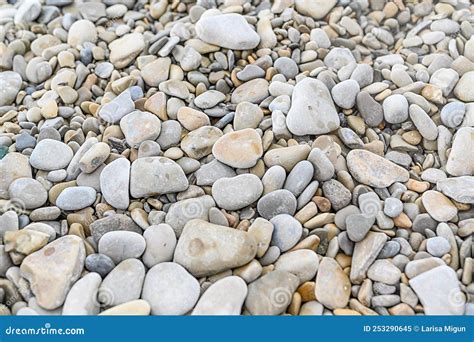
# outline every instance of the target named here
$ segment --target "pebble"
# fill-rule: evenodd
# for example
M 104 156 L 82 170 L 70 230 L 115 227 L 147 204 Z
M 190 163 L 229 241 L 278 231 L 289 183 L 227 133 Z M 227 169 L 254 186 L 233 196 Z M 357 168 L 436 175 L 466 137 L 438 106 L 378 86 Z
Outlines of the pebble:
M 287 271 L 295 275 L 300 279 L 300 283 L 314 279 L 317 271 L 318 271 L 319 261 L 318 257 L 316 253 L 310 250 L 306 249 L 302 249 L 288 252 L 281 255 L 275 264 L 275 270 Z
M 145 42 L 142 34 L 136 32 L 134 33 L 127 34 L 120 38 L 115 40 L 109 44 L 110 52 L 110 61 L 116 68 L 120 69 L 125 67 L 129 65 L 135 57 L 139 55 L 145 46 Z
M 100 308 L 96 299 L 97 292 L 102 279 L 98 273 L 91 272 L 80 279 L 72 286 L 65 300 L 62 310 L 62 315 L 73 315 L 77 316 L 86 315 L 96 315 L 100 312 Z
M 439 192 L 434 190 L 430 190 L 423 193 L 422 199 L 423 205 L 432 218 L 440 222 L 444 222 L 449 221 L 454 218 L 457 214 L 457 209 L 454 205 L 446 196 Z
M 262 157 L 263 153 L 262 141 L 260 135 L 253 129 L 248 128 L 225 134 L 215 142 L 212 148 L 212 153 L 217 160 L 225 164 L 235 168 L 249 168 L 255 166 L 258 159 Z M 241 153 L 243 149 L 247 152 L 245 154 Z
M 408 101 L 404 96 L 399 94 L 394 94 L 396 95 L 391 95 L 386 98 L 383 102 L 383 111 L 385 120 L 389 123 L 395 124 L 405 122 L 408 118 Z
M 130 231 L 134 232 L 141 233 L 142 231 L 133 221 L 130 217 L 122 214 L 112 214 L 97 220 L 90 224 L 89 228 L 90 228 L 94 241 L 98 242 L 102 236 L 108 232 L 121 230 Z
M 407 170 L 369 151 L 356 149 L 349 152 L 347 156 L 347 165 L 352 176 L 362 183 L 371 186 L 378 188 L 384 188 L 389 186 L 396 182 L 405 182 L 410 178 Z
M 278 315 L 285 311 L 292 300 L 293 294 L 299 285 L 299 281 L 298 277 L 289 272 L 276 270 L 266 274 L 248 285 L 248 293 L 244 307 L 253 315 Z
M 61 192 L 56 200 L 56 206 L 63 210 L 72 211 L 79 210 L 87 207 L 91 205 L 96 199 L 96 190 L 88 186 L 75 186 L 66 188 Z
M 139 258 L 143 253 L 145 251 L 146 245 L 145 239 L 138 233 L 127 231 L 114 231 L 104 234 L 100 239 L 98 245 L 98 252 L 111 258 L 114 263 L 118 264 L 124 260 L 131 258 Z
M 227 210 L 236 210 L 241 209 L 257 201 L 263 191 L 263 184 L 257 176 L 250 174 L 243 174 L 230 178 L 219 178 L 212 186 L 212 195 L 218 206 Z
M 285 214 L 294 215 L 296 211 L 297 205 L 297 201 L 295 196 L 289 191 L 285 189 L 279 189 L 271 192 L 261 197 L 257 204 L 257 208 L 258 212 L 263 218 L 267 219 L 271 219 L 277 215 L 281 214 Z
M 83 269 L 85 257 L 85 249 L 82 239 L 76 236 L 69 235 L 57 239 L 38 251 L 27 256 L 23 261 L 20 268 L 23 276 L 28 280 L 31 285 L 31 289 L 39 305 L 43 308 L 49 310 L 53 310 L 60 307 L 64 302 L 69 291 L 74 282 L 78 280 Z
M 74 22 L 69 29 L 67 38 L 67 42 L 70 46 L 75 47 L 79 45 L 82 45 L 87 42 L 94 43 L 96 42 L 98 37 L 95 25 L 91 21 L 84 19 Z
M 86 257 L 85 262 L 85 267 L 88 271 L 97 273 L 103 278 L 115 268 L 115 265 L 111 258 L 105 255 L 101 254 L 91 254 Z
M 21 201 L 26 209 L 32 209 L 40 207 L 47 202 L 47 193 L 45 189 L 42 184 L 38 181 L 34 179 L 28 178 L 18 178 L 11 183 L 8 190 L 10 198 L 16 200 Z
M 230 276 L 219 280 L 212 284 L 204 293 L 200 298 L 193 310 L 191 315 L 203 315 L 207 316 L 212 315 L 241 315 L 242 308 L 248 292 L 246 283 L 240 277 L 234 276 Z
M 169 158 L 161 157 L 147 157 L 138 159 L 132 163 L 130 174 L 130 194 L 135 198 L 145 197 L 160 194 L 182 191 L 187 189 L 189 185 L 188 181 L 181 167 Z
M 203 14 L 200 19 L 196 24 L 196 34 L 204 42 L 225 48 L 235 50 L 246 50 L 255 48 L 260 43 L 260 37 L 250 26 L 242 15 L 234 13 L 229 14 L 209 15 Z M 232 26 L 234 34 L 232 36 L 228 35 L 228 28 Z
M 124 210 L 128 208 L 130 202 L 129 195 L 130 169 L 130 162 L 124 158 L 118 158 L 105 166 L 100 175 L 100 190 L 107 203 L 118 209 Z
M 462 76 L 459 80 L 454 89 L 454 95 L 460 100 L 464 102 L 470 102 L 474 101 L 474 91 L 470 85 L 471 85 L 474 80 L 474 71 L 469 71 L 462 75 Z
M 400 200 L 396 198 L 390 197 L 391 198 L 387 198 L 384 202 L 384 206 L 383 210 L 384 214 L 388 216 L 389 217 L 394 218 L 401 214 L 403 210 L 403 204 Z
M 447 253 L 451 250 L 451 245 L 450 247 L 449 241 L 442 237 L 433 237 L 426 240 L 426 244 L 427 250 L 429 253 L 435 257 L 441 257 Z
M 350 79 L 341 82 L 336 85 L 331 89 L 331 93 L 335 103 L 340 107 L 344 109 L 349 109 L 355 106 L 357 96 L 360 90 L 358 82 L 354 80 Z
M 213 275 L 226 270 L 244 265 L 251 261 L 255 257 L 257 250 L 257 246 L 253 237 L 248 233 L 234 229 L 209 223 L 201 220 L 191 220 L 185 226 L 177 244 L 174 256 L 174 261 L 184 267 L 192 274 L 197 277 Z
M 273 217 L 270 221 L 274 227 L 271 243 L 272 246 L 277 246 L 282 252 L 286 251 L 290 249 L 296 245 L 300 239 L 303 231 L 301 223 L 291 216 L 287 214 L 280 214 Z
M 0 102 L 0 106 L 4 106 L 12 104 L 21 88 L 22 84 L 22 79 L 20 75 L 16 72 L 9 71 L 0 72 L 0 89 L 2 89 Z
M 317 300 L 326 307 L 331 309 L 344 308 L 348 304 L 351 292 L 351 283 L 339 264 L 333 259 L 325 256 L 320 263 L 316 279 L 315 294 Z
M 453 176 L 472 176 L 474 173 L 474 157 L 470 154 L 466 155 L 465 152 L 471 149 L 472 145 L 472 136 L 474 133 L 474 128 L 470 127 L 463 127 L 458 130 L 455 136 L 446 166 L 446 169 L 449 174 Z
M 182 315 L 192 310 L 198 299 L 200 294 L 200 287 L 198 281 L 181 266 L 173 262 L 163 262 L 153 267 L 147 272 L 143 286 L 142 298 L 151 305 L 151 315 Z
M 372 227 L 375 221 L 375 216 L 369 216 L 365 214 L 354 214 L 348 216 L 345 221 L 346 228 L 348 236 L 352 241 L 357 242 L 362 241 Z
M 147 112 L 135 111 L 124 116 L 120 121 L 120 127 L 125 137 L 126 141 L 130 146 L 134 147 L 139 146 L 143 142 L 147 140 L 153 140 L 157 139 L 160 133 L 161 127 L 161 123 L 157 116 Z
M 401 276 L 401 271 L 391 262 L 386 259 L 382 260 L 377 260 L 372 264 L 368 270 L 367 274 L 368 278 L 374 281 L 380 282 L 385 284 L 392 285 L 398 284 Z
M 464 312 L 465 297 L 459 287 L 457 277 L 454 270 L 447 266 L 440 266 L 434 268 L 419 275 L 410 280 L 409 283 L 422 303 L 425 315 L 462 315 Z M 443 278 L 442 282 L 438 281 Z
M 143 263 L 149 268 L 161 263 L 173 260 L 174 251 L 176 247 L 176 235 L 170 225 L 166 224 L 158 224 L 157 226 L 153 225 L 148 227 L 143 234 L 146 244 L 145 252 L 143 254 Z
M 386 235 L 383 233 L 369 232 L 365 238 L 361 241 L 355 244 L 352 259 L 350 277 L 351 282 L 356 284 L 360 284 L 365 277 L 368 269 L 382 249 L 387 239 Z
M 318 80 L 306 78 L 296 84 L 292 97 L 292 103 L 286 119 L 287 126 L 291 133 L 298 135 L 306 135 L 311 134 L 316 135 L 328 133 L 338 128 L 340 124 L 338 115 L 329 91 L 324 83 Z
M 470 176 L 463 176 L 461 177 L 456 177 L 439 180 L 436 187 L 437 189 L 450 198 L 451 198 L 458 202 L 465 203 L 474 204 L 474 177 Z
M 126 303 L 130 301 L 139 299 L 142 291 L 145 275 L 145 268 L 140 260 L 131 258 L 123 261 L 114 268 L 103 280 L 99 288 L 97 298 L 102 307 L 111 307 Z
M 120 121 L 124 116 L 132 112 L 135 107 L 129 92 L 123 92 L 120 94 L 111 101 L 102 106 L 99 110 L 99 117 L 107 123 L 116 123 Z
M 56 170 L 61 169 L 67 167 L 73 156 L 73 152 L 71 148 L 67 145 L 62 142 L 51 139 L 43 139 L 37 144 L 30 157 L 29 161 L 32 166 L 37 169 L 48 171 Z
M 69 0 L 21 0 L 0 10 L 3 24 L 0 71 L 0 312 L 15 315 L 337 315 L 392 315 L 471 314 L 474 307 L 469 301 L 472 267 L 471 248 L 474 160 L 471 152 L 474 121 L 474 37 L 466 1 L 408 3 L 377 0 L 367 2 L 287 0 L 267 1 L 109 1 L 86 4 Z

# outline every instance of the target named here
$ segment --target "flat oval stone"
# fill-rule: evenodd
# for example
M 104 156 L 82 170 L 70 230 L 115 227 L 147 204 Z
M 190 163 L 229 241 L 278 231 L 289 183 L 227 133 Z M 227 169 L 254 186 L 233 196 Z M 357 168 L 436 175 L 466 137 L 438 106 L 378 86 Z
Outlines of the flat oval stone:
M 474 176 L 463 176 L 461 177 L 456 177 L 444 179 L 437 182 L 436 188 L 447 196 L 451 198 L 460 203 L 465 203 L 474 204 Z
M 319 265 L 318 271 L 316 279 L 315 292 L 316 299 L 327 308 L 332 309 L 343 308 L 347 306 L 350 297 L 351 289 L 351 283 L 348 277 L 337 262 L 333 259 L 328 257 L 324 257 Z
M 298 135 L 316 135 L 328 133 L 338 128 L 340 124 L 338 115 L 331 96 L 325 84 L 318 80 L 307 77 L 297 83 L 293 91 L 291 107 L 286 119 L 287 126 L 291 133 Z
M 143 235 L 146 242 L 146 248 L 142 258 L 144 264 L 150 268 L 162 262 L 172 261 L 177 241 L 175 233 L 172 227 L 167 224 L 151 225 L 146 229 Z
M 67 296 L 62 309 L 62 315 L 97 315 L 100 310 L 99 304 L 96 299 L 97 292 L 102 279 L 98 273 L 91 272 L 87 274 L 75 283 L 72 287 Z
M 0 72 L 0 89 L 2 89 L 2 95 L 0 98 L 0 106 L 4 106 L 12 104 L 21 88 L 22 83 L 22 79 L 19 73 L 11 71 Z
M 389 123 L 395 124 L 405 122 L 408 118 L 408 101 L 404 96 L 399 94 L 394 94 L 396 95 L 391 95 L 386 98 L 383 103 L 384 119 Z
M 161 123 L 157 116 L 153 114 L 146 112 L 139 111 L 135 111 L 131 113 L 124 116 L 120 121 L 120 127 L 125 136 L 127 142 L 130 146 L 135 147 L 139 145 L 144 141 L 149 140 L 153 140 L 157 139 L 160 133 L 161 129 Z
M 377 260 L 372 264 L 368 270 L 367 275 L 371 280 L 382 283 L 392 285 L 398 284 L 400 280 L 401 274 L 400 269 L 387 259 Z
M 197 303 L 191 315 L 240 315 L 241 313 L 242 307 L 247 295 L 247 286 L 244 280 L 237 276 L 230 276 L 219 280 L 213 284 L 206 290 Z
M 396 182 L 404 182 L 408 181 L 409 177 L 408 171 L 401 167 L 386 159 L 366 150 L 356 149 L 358 150 L 351 150 L 347 156 L 347 165 L 351 174 L 358 181 L 363 184 L 378 188 L 384 188 L 389 186 Z
M 223 226 L 216 225 L 202 220 L 191 220 L 185 226 L 177 244 L 174 257 L 174 261 L 182 265 L 195 276 L 199 277 L 211 275 L 230 269 L 244 265 L 251 261 L 255 257 L 257 250 L 257 246 L 255 240 L 249 233 Z
M 272 237 L 271 245 L 277 246 L 282 252 L 286 251 L 290 249 L 297 244 L 301 237 L 303 231 L 301 223 L 291 216 L 287 214 L 281 214 L 273 217 L 270 221 L 273 225 L 274 229 Z
M 288 252 L 281 255 L 275 264 L 275 270 L 281 270 L 289 272 L 295 275 L 300 279 L 300 283 L 314 279 L 319 265 L 319 260 L 317 255 L 314 251 L 307 249 L 297 250 Z
M 129 197 L 130 167 L 130 161 L 125 158 L 118 158 L 105 166 L 100 175 L 100 189 L 103 196 L 107 203 L 118 209 L 124 210 L 128 208 L 130 202 Z
M 93 204 L 96 199 L 96 192 L 93 188 L 86 186 L 72 186 L 64 189 L 59 195 L 56 201 L 56 206 L 63 210 L 71 211 L 78 210 L 85 208 Z
M 139 258 L 145 250 L 146 244 L 145 239 L 138 233 L 127 231 L 112 231 L 103 235 L 99 241 L 98 246 L 98 252 L 111 258 L 114 263 L 118 264 L 124 260 L 131 258 Z
M 246 50 L 255 48 L 260 43 L 260 37 L 250 26 L 242 15 L 234 13 L 229 14 L 217 15 L 208 15 L 204 14 L 196 24 L 195 28 L 198 37 L 205 42 L 211 44 L 219 46 L 224 48 L 236 50 Z M 232 35 L 229 31 L 229 27 L 232 27 Z
M 88 271 L 98 273 L 102 278 L 106 276 L 111 270 L 115 268 L 114 262 L 106 255 L 96 253 L 88 255 L 85 261 L 85 266 Z
M 423 205 L 428 213 L 434 219 L 439 222 L 444 222 L 449 221 L 456 216 L 458 211 L 456 207 L 446 196 L 441 193 L 433 190 L 429 190 L 423 193 L 422 198 Z
M 263 150 L 261 136 L 253 129 L 250 128 L 228 133 L 218 139 L 213 146 L 212 152 L 216 159 L 223 163 L 235 168 L 249 168 L 255 166 L 256 163 L 263 154 Z
M 214 144 L 223 134 L 221 130 L 215 127 L 211 126 L 205 126 L 197 129 L 189 133 L 182 139 L 181 144 L 181 148 L 189 157 L 197 160 L 202 158 L 210 154 L 212 150 Z
M 286 311 L 293 298 L 293 294 L 299 285 L 299 281 L 298 277 L 291 273 L 284 271 L 276 270 L 266 274 L 248 285 L 248 294 L 245 303 L 245 309 L 249 311 L 252 315 L 278 315 Z
M 30 178 L 18 178 L 11 183 L 9 187 L 9 196 L 11 200 L 19 201 L 24 205 L 25 209 L 32 209 L 40 207 L 47 201 L 47 194 L 46 190 L 40 182 L 34 179 Z
M 65 168 L 69 163 L 73 156 L 73 151 L 69 146 L 62 142 L 50 139 L 43 139 L 37 144 L 32 153 L 30 157 L 30 163 L 34 168 L 42 170 L 49 171 Z
M 172 262 L 164 262 L 153 267 L 147 272 L 143 287 L 142 298 L 146 300 L 151 305 L 151 313 L 154 315 L 183 315 L 192 310 L 198 299 L 200 294 L 200 287 L 198 281 L 179 264 Z
M 280 189 L 271 192 L 261 197 L 257 204 L 257 209 L 260 215 L 266 219 L 271 219 L 275 216 L 281 214 L 285 214 L 294 215 L 296 211 L 297 203 L 296 197 L 289 191 L 284 189 Z
M 145 268 L 140 260 L 136 259 L 127 259 L 118 264 L 105 278 L 102 282 L 98 294 L 98 300 L 104 307 L 111 307 L 125 303 L 134 300 L 139 299 L 142 292 L 142 289 L 145 276 Z
M 313 178 L 314 173 L 314 169 L 312 163 L 306 160 L 297 163 L 287 177 L 284 186 L 284 188 L 288 190 L 295 196 L 299 196 L 306 188 Z
M 125 67 L 129 65 L 142 50 L 144 49 L 145 45 L 144 39 L 142 34 L 135 32 L 136 33 L 131 33 L 113 41 L 109 44 L 110 54 L 110 61 L 116 68 L 120 69 Z
M 235 89 L 232 94 L 231 101 L 233 103 L 238 104 L 242 102 L 248 102 L 258 104 L 269 96 L 268 87 L 269 89 L 269 84 L 267 80 L 263 79 L 255 79 L 244 83 Z
M 137 198 L 183 191 L 187 189 L 189 185 L 188 181 L 183 171 L 179 165 L 171 159 L 163 157 L 146 157 L 144 158 L 139 158 L 132 163 L 130 174 L 130 192 L 133 198 Z
M 257 201 L 263 191 L 263 187 L 262 183 L 258 177 L 252 174 L 244 174 L 229 178 L 221 178 L 214 183 L 212 187 L 212 195 L 214 199 L 219 207 L 228 210 L 237 210 L 245 207 Z

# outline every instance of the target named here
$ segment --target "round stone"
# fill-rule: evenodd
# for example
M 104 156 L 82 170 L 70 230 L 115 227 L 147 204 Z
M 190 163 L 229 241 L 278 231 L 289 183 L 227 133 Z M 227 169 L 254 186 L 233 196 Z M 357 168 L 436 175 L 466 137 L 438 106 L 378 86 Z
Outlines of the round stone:
M 241 315 L 242 306 L 247 295 L 247 286 L 244 280 L 237 276 L 230 276 L 219 280 L 214 283 L 206 290 L 197 303 L 191 315 Z
M 441 257 L 446 254 L 450 252 L 451 248 L 451 246 L 448 240 L 443 237 L 437 236 L 438 237 L 433 237 L 426 240 L 426 246 L 428 253 L 429 253 L 435 257 Z
M 151 313 L 154 315 L 183 315 L 192 310 L 198 299 L 200 294 L 200 287 L 198 281 L 181 266 L 178 264 L 170 262 L 164 262 L 152 267 L 148 272 L 145 279 L 143 287 L 142 296 L 151 306 Z
M 143 235 L 146 242 L 146 248 L 142 258 L 145 265 L 150 268 L 162 262 L 172 261 L 177 241 L 175 233 L 172 227 L 167 224 L 151 225 L 146 229 Z
M 93 204 L 96 199 L 96 191 L 92 187 L 84 186 L 73 186 L 65 189 L 60 193 L 56 201 L 56 205 L 62 210 L 73 211 L 82 209 L 87 207 Z
M 101 254 L 89 254 L 85 260 L 85 266 L 88 271 L 93 272 L 99 273 L 103 279 L 113 268 L 114 270 L 115 265 L 111 258 L 105 255 Z
M 21 89 L 22 81 L 20 74 L 10 71 L 0 72 L 0 89 L 2 90 L 0 100 L 0 106 L 10 105 L 15 99 L 20 89 Z
M 260 215 L 266 219 L 270 220 L 275 216 L 281 214 L 285 214 L 294 215 L 296 211 L 297 203 L 296 197 L 289 191 L 284 189 L 273 191 L 261 197 L 257 204 L 257 209 Z
M 124 260 L 131 258 L 139 258 L 145 250 L 146 244 L 145 239 L 138 233 L 127 231 L 113 231 L 105 234 L 100 238 L 98 245 L 98 252 L 111 258 L 114 263 L 118 264 Z
M 257 201 L 263 191 L 263 187 L 262 183 L 258 177 L 252 174 L 244 174 L 229 178 L 221 178 L 214 183 L 212 187 L 212 195 L 218 206 L 223 209 L 230 210 L 236 210 L 241 209 Z
M 302 235 L 303 230 L 301 223 L 291 216 L 287 214 L 281 214 L 273 217 L 270 221 L 274 226 L 274 229 L 271 242 L 271 246 L 276 246 L 283 252 L 288 250 L 295 246 L 299 241 Z
M 360 87 L 357 81 L 350 79 L 344 81 L 337 84 L 331 89 L 331 93 L 334 101 L 338 106 L 344 109 L 349 109 L 355 106 L 357 96 L 360 90 Z
M 34 168 L 42 170 L 49 171 L 56 170 L 64 168 L 68 165 L 71 160 L 73 156 L 73 152 L 71 148 L 67 145 L 59 141 L 54 140 L 50 139 L 43 139 L 37 144 L 30 157 L 30 163 Z
M 394 94 L 396 95 L 391 95 L 386 98 L 383 103 L 383 107 L 384 117 L 387 122 L 392 124 L 396 124 L 404 122 L 408 119 L 408 101 L 404 96 L 399 94 Z
M 249 128 L 225 134 L 216 141 L 212 149 L 212 152 L 216 159 L 225 164 L 235 168 L 249 168 L 255 166 L 256 162 L 263 154 L 263 149 L 260 135 L 254 130 L 254 129 Z
M 125 136 L 126 140 L 129 145 L 134 147 L 140 145 L 144 141 L 149 140 L 153 140 L 157 139 L 160 133 L 161 129 L 161 123 L 157 116 L 153 114 L 146 112 L 139 111 L 135 111 L 131 113 L 124 116 L 120 121 L 120 127 L 122 131 Z
M 78 45 L 82 45 L 86 42 L 96 43 L 97 39 L 97 33 L 95 25 L 91 21 L 84 19 L 77 21 L 73 23 L 69 29 L 67 41 L 68 44 L 73 47 L 77 47 Z
M 34 179 L 30 178 L 18 178 L 11 183 L 8 190 L 10 199 L 19 202 L 26 209 L 32 209 L 40 207 L 47 202 L 47 192 L 43 186 L 40 182 Z
M 384 202 L 384 214 L 388 216 L 389 217 L 394 218 L 401 214 L 403 210 L 403 204 L 400 200 L 396 198 L 390 197 L 391 198 L 387 198 Z

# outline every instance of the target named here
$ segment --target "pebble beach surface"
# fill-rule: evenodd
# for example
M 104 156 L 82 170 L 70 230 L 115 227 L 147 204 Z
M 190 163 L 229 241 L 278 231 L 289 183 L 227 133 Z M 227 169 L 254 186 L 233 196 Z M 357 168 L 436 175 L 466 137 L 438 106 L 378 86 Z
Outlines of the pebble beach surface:
M 474 211 L 474 5 L 468 0 L 355 0 L 112 0 L 88 2 L 65 0 L 0 0 L 0 315 L 474 315 L 473 255 Z

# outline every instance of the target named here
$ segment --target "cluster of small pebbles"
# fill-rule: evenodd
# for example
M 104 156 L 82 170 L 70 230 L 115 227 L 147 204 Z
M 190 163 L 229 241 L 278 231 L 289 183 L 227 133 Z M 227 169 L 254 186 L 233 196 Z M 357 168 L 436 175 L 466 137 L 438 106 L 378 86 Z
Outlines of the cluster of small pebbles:
M 53 0 L 0 0 L 0 313 L 16 315 L 451 315 L 474 314 L 473 254 L 474 210 L 474 4 L 469 0 L 115 0 L 93 1 Z

